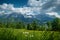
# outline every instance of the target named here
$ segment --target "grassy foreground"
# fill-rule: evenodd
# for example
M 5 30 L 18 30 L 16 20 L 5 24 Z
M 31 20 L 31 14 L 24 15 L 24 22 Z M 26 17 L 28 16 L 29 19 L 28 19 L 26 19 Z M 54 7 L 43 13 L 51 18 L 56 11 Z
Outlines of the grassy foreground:
M 60 40 L 60 32 L 54 31 L 37 31 L 29 30 L 21 29 L 17 29 L 5 28 L 0 28 L 0 40 Z

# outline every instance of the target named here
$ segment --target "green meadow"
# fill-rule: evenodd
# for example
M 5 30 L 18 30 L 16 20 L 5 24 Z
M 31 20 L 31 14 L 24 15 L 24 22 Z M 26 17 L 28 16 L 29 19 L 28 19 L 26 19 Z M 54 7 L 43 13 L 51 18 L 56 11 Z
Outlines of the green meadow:
M 60 40 L 60 32 L 58 31 L 40 31 L 30 30 L 22 29 L 18 29 L 6 28 L 0 28 L 0 40 Z
M 12 22 L 8 22 L 4 23 L 5 22 L 0 22 L 0 40 L 60 40 L 60 19 L 56 18 L 55 20 L 47 22 L 43 24 L 39 24 L 37 21 L 33 21 L 32 23 L 25 24 L 27 23 L 21 22 L 14 22 L 16 21 Z
M 0 0 L 0 40 L 60 40 L 60 0 Z

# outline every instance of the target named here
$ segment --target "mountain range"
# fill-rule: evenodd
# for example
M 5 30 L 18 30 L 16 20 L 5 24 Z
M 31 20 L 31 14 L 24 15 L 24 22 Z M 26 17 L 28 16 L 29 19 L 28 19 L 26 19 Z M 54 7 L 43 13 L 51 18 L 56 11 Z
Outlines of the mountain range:
M 40 14 L 35 16 L 31 15 L 32 17 L 33 18 L 28 17 L 24 17 L 24 15 L 16 13 L 12 13 L 10 14 L 6 14 L 0 15 L 0 21 L 7 22 L 7 21 L 12 22 L 17 22 L 22 21 L 28 23 L 33 22 L 31 21 L 37 20 L 37 21 L 42 23 L 45 22 L 50 21 L 54 19 L 54 17 L 50 17 L 49 15 L 44 14 Z
M 19 21 L 28 22 L 26 23 L 31 22 L 34 20 L 37 20 L 39 22 L 45 22 L 50 21 L 57 17 L 58 18 L 60 18 L 60 0 L 28 0 L 26 4 L 27 5 L 25 5 L 21 7 L 21 4 L 19 7 L 15 7 L 16 5 L 14 3 L 10 4 L 11 3 L 7 4 L 9 3 L 4 3 L 0 4 L 0 21 L 3 22 L 7 22 L 5 21 L 14 22 L 12 21 L 18 22 Z M 23 4 L 22 3 L 22 5 L 23 5 Z M 17 4 L 17 6 L 18 6 L 18 5 Z

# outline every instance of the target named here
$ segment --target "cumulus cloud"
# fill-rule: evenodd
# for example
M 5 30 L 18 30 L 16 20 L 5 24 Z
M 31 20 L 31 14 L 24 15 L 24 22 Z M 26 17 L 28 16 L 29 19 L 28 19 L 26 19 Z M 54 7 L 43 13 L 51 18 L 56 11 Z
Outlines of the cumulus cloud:
M 50 0 L 29 0 L 28 3 L 29 6 L 36 7 L 40 7 L 46 3 L 46 2 Z
M 4 4 L 0 5 L 0 8 L 4 10 L 6 9 L 9 10 L 14 10 L 13 4 L 9 4 L 3 3 Z
M 60 0 L 56 0 L 58 1 L 55 3 L 60 4 Z
M 7 4 L 4 3 L 3 5 L 0 5 L 0 8 L 5 9 L 7 8 Z
M 3 15 L 4 11 L 1 11 L 0 14 L 2 13 Z
M 36 15 L 40 14 L 40 9 L 42 8 L 38 7 L 23 7 L 15 8 L 13 4 L 9 4 L 3 3 L 4 4 L 0 5 L 0 11 L 1 9 L 0 13 L 1 15 L 3 10 L 4 12 L 2 13 L 6 14 L 17 13 L 21 14 L 25 16 L 28 15 L 27 17 L 31 17 L 29 16 L 33 17 L 31 15 L 35 16 Z
M 53 0 L 53 1 L 52 0 L 39 0 L 37 1 L 37 0 L 30 0 L 28 2 L 27 5 L 29 5 L 29 7 L 26 6 L 26 7 L 19 7 L 19 8 L 15 8 L 13 4 L 6 4 L 6 3 L 4 3 L 2 5 L 0 5 L 0 14 L 11 14 L 11 13 L 18 13 L 18 14 L 21 14 L 24 15 L 24 17 L 28 17 L 31 18 L 33 16 L 35 17 L 35 15 L 38 15 L 42 13 L 45 13 L 46 15 L 52 15 L 52 16 L 55 15 L 56 17 L 60 17 L 58 13 L 54 11 L 55 9 L 59 9 L 57 8 L 57 5 L 59 5 L 60 4 L 60 0 Z M 54 5 L 52 6 L 52 5 Z M 51 2 L 52 2 L 52 3 Z M 50 4 L 51 3 L 51 4 Z
M 60 15 L 56 12 L 47 12 L 49 13 L 45 13 L 50 16 L 54 16 L 60 18 Z
M 28 15 L 30 16 L 27 15 L 23 17 L 28 18 L 32 18 L 32 16 Z

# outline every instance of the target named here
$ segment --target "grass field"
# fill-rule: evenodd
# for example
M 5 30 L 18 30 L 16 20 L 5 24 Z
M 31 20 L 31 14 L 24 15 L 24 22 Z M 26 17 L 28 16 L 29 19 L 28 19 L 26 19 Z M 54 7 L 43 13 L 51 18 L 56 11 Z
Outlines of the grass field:
M 31 30 L 19 29 L 6 28 L 0 28 L 0 40 L 60 40 L 60 32 L 56 31 L 37 31 Z

